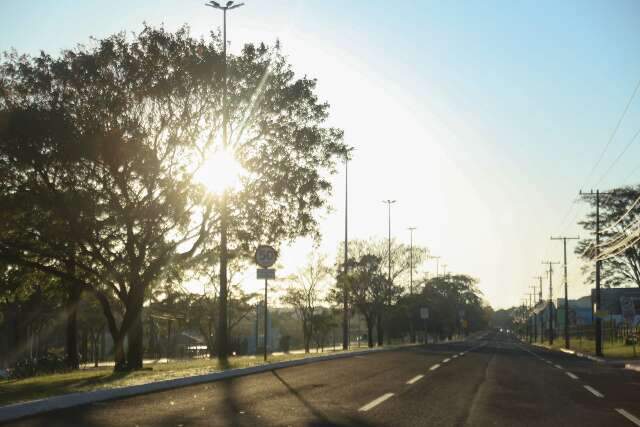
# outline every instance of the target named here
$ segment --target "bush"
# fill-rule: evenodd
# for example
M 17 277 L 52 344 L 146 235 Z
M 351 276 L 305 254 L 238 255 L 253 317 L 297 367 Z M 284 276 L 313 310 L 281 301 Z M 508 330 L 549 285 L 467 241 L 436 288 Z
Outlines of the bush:
M 68 367 L 66 366 L 64 358 L 54 353 L 49 352 L 37 358 L 26 358 L 18 360 L 10 370 L 10 376 L 15 379 L 31 377 L 37 375 L 48 374 L 67 371 Z

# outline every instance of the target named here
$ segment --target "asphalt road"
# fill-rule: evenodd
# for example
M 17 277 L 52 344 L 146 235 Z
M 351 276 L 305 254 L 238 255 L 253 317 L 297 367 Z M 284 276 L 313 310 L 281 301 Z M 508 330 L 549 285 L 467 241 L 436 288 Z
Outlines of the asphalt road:
M 459 343 L 422 346 L 277 370 L 266 373 L 60 411 L 8 424 L 13 427 L 88 426 L 258 426 L 262 425 L 321 426 L 570 426 L 640 426 L 640 373 L 596 363 L 526 345 L 505 334 L 489 333 L 483 337 Z

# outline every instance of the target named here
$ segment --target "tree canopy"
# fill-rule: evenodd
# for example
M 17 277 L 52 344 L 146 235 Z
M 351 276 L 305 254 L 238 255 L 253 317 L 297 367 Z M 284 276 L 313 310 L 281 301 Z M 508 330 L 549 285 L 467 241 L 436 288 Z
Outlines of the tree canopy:
M 116 348 L 116 369 L 134 369 L 142 366 L 141 309 L 152 287 L 196 258 L 208 252 L 215 256 L 219 222 L 220 198 L 195 179 L 196 172 L 221 144 L 223 58 L 219 36 L 195 40 L 186 27 L 172 34 L 161 28 L 147 27 L 131 40 L 122 33 L 52 56 L 43 52 L 36 57 L 8 53 L 0 65 L 0 203 L 7 207 L 0 216 L 0 256 L 7 262 L 27 266 L 57 277 L 98 297 Z M 335 159 L 345 151 L 340 130 L 322 126 L 328 115 L 329 104 L 319 102 L 315 92 L 315 80 L 297 77 L 278 47 L 248 44 L 238 56 L 228 56 L 231 150 L 244 168 L 242 187 L 228 198 L 232 252 L 237 257 L 261 242 L 275 243 L 317 231 L 315 212 L 325 206 L 331 187 L 327 176 L 334 171 Z M 114 314 L 111 296 L 115 296 L 124 314 L 120 320 Z M 127 336 L 129 344 L 126 359 L 122 342 Z

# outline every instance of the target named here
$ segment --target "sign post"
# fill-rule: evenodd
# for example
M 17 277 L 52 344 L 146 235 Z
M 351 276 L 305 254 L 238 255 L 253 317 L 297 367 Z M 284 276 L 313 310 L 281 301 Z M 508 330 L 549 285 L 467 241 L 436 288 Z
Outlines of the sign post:
M 277 258 L 277 252 L 273 247 L 266 245 L 261 245 L 256 249 L 255 258 L 256 263 L 261 267 L 257 269 L 257 278 L 265 280 L 264 297 L 264 350 L 263 355 L 265 363 L 267 359 L 268 325 L 267 326 L 268 318 L 268 311 L 267 307 L 268 295 L 268 279 L 275 279 L 275 269 L 270 268 L 275 262 Z
M 424 307 L 420 308 L 420 316 L 424 321 L 424 343 L 426 344 L 428 343 L 427 334 L 427 320 L 429 317 L 429 310 L 427 307 Z

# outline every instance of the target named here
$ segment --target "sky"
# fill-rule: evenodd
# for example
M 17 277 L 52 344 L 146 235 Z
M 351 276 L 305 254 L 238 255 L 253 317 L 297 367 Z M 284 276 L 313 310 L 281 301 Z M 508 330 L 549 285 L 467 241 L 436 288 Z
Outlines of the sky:
M 245 42 L 279 42 L 298 74 L 318 78 L 318 95 L 331 105 L 329 124 L 345 130 L 345 142 L 356 149 L 349 165 L 349 238 L 387 238 L 387 211 L 382 199 L 396 199 L 391 215 L 393 237 L 409 243 L 409 227 L 416 227 L 413 243 L 428 247 L 452 273 L 467 273 L 479 279 L 482 293 L 495 309 L 516 305 L 535 282 L 533 277 L 544 273 L 543 260 L 561 261 L 562 243 L 549 241 L 550 235 L 585 235 L 575 222 L 586 212 L 584 203 L 576 202 L 578 191 L 640 183 L 640 137 L 620 156 L 640 127 L 640 92 L 631 104 L 614 137 L 610 139 L 640 78 L 640 2 L 635 0 L 517 1 L 407 1 L 399 3 L 375 1 L 247 0 L 243 7 L 230 12 L 227 29 L 232 52 L 237 52 Z M 173 30 L 187 23 L 196 37 L 221 27 L 221 13 L 203 5 L 204 1 L 166 0 L 107 1 L 35 0 L 28 2 L 0 0 L 0 51 L 14 48 L 23 53 L 54 52 L 121 31 L 137 33 L 145 23 Z M 333 180 L 332 210 L 321 218 L 322 241 L 317 247 L 305 239 L 284 246 L 280 255 L 281 274 L 295 271 L 312 251 L 333 256 L 344 234 L 344 169 Z M 580 272 L 580 262 L 569 249 L 569 297 L 589 294 Z M 554 294 L 558 297 L 562 280 L 559 271 L 554 276 Z M 418 271 L 435 273 L 434 260 L 420 267 Z M 260 283 L 249 280 L 248 289 L 259 289 Z

